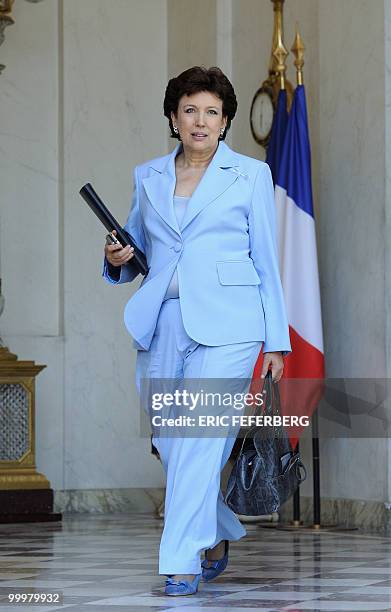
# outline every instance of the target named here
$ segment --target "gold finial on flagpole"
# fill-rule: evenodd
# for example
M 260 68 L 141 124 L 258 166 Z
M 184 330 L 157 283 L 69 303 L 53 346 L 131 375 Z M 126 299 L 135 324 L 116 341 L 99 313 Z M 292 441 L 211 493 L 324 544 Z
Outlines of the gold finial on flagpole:
M 288 110 L 290 108 L 293 92 L 293 87 L 286 75 L 286 58 L 289 53 L 284 44 L 283 9 L 285 0 L 271 0 L 273 5 L 274 19 L 271 53 L 269 65 L 269 76 L 267 80 L 273 91 L 273 103 L 276 104 L 278 95 L 280 89 L 285 89 L 287 93 Z
M 273 54 L 273 50 L 277 47 L 278 43 L 278 38 L 283 39 L 283 7 L 285 0 L 270 0 L 273 4 L 274 20 L 273 32 L 272 41 L 272 51 L 269 64 L 269 75 L 276 74 L 277 70 L 276 65 L 277 61 Z
M 295 55 L 295 59 L 294 64 L 296 68 L 297 80 L 297 85 L 303 85 L 303 70 L 302 70 L 304 63 L 304 55 L 305 47 L 301 37 L 298 29 L 298 25 L 296 23 L 296 34 L 295 38 L 294 43 L 291 48 L 292 53 Z
M 285 82 L 286 62 L 286 58 L 289 53 L 283 43 L 281 34 L 281 30 L 279 30 L 275 48 L 273 50 L 272 54 L 276 61 L 275 68 L 276 72 L 278 73 L 278 77 L 280 81 L 280 89 L 285 89 Z

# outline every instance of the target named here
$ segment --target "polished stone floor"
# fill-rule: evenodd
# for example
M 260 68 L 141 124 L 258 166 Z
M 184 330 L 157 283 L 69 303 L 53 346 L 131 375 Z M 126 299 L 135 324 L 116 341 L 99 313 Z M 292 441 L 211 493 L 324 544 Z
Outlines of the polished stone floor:
M 248 536 L 232 545 L 228 569 L 216 581 L 203 585 L 195 596 L 173 598 L 163 595 L 163 578 L 157 575 L 157 554 L 162 522 L 149 515 L 64 515 L 62 523 L 0 525 L 0 612 L 22 610 L 43 611 L 69 609 L 88 612 L 133 611 L 185 609 L 189 612 L 206 609 L 210 612 L 223 610 L 272 612 L 283 611 L 387 611 L 391 611 L 391 539 L 360 535 L 356 532 L 309 531 L 295 532 L 247 525 Z M 8 594 L 25 593 L 57 593 L 62 593 L 62 603 L 55 605 L 9 604 Z

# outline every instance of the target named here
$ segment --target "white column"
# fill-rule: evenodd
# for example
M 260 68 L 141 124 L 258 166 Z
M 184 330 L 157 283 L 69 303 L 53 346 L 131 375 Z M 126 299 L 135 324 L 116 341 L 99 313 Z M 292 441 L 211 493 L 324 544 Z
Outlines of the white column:
M 385 98 L 385 226 L 384 230 L 385 234 L 385 312 L 386 320 L 385 341 L 387 378 L 391 378 L 391 0 L 384 0 L 384 56 L 385 64 L 384 68 L 385 82 L 384 90 Z M 387 442 L 388 459 L 386 469 L 386 501 L 391 508 L 391 441 L 389 438 Z M 390 399 L 387 406 L 390 406 Z

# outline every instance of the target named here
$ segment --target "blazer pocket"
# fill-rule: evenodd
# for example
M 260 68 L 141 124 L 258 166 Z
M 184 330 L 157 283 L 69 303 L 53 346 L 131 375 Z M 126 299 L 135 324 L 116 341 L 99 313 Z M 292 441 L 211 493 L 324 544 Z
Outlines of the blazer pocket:
M 222 285 L 256 285 L 261 284 L 261 282 L 254 266 L 252 260 L 245 261 L 241 261 L 220 261 L 216 263 L 219 280 Z

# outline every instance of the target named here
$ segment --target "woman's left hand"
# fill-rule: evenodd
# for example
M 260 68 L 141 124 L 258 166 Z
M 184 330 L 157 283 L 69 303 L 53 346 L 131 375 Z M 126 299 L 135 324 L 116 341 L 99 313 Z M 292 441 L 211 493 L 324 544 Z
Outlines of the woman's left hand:
M 261 378 L 264 378 L 270 366 L 271 366 L 272 378 L 274 382 L 279 382 L 282 376 L 283 372 L 284 364 L 283 358 L 281 352 L 264 352 L 263 366 L 261 376 Z

